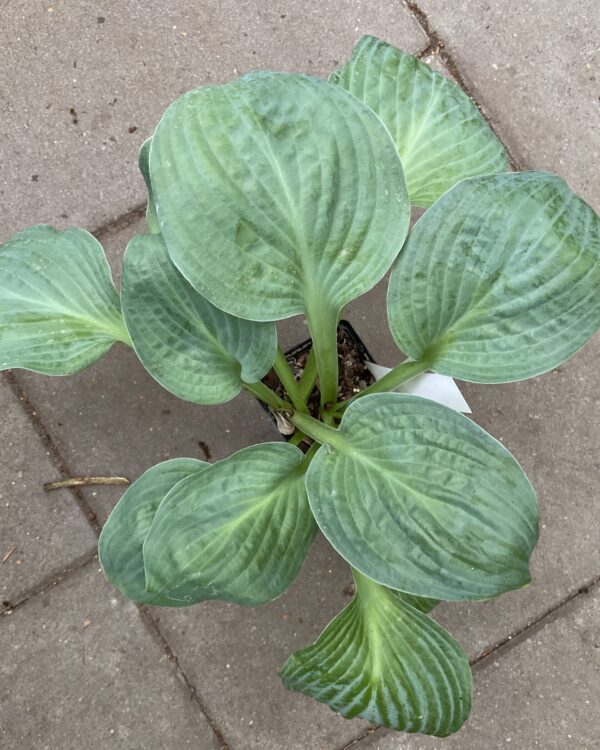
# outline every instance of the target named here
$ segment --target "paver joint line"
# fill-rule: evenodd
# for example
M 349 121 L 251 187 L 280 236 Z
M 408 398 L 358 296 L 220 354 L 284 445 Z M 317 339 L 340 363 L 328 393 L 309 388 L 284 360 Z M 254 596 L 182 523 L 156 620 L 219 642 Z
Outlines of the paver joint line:
M 433 42 L 426 47 L 414 56 L 419 60 L 423 60 L 428 57 L 433 57 L 439 55 L 441 47 L 439 42 Z
M 380 732 L 384 728 L 381 726 L 375 726 L 377 727 L 369 728 L 346 744 L 338 750 L 351 750 L 351 748 L 355 747 L 364 740 L 371 738 L 375 734 Z
M 37 410 L 31 402 L 26 392 L 13 371 L 8 370 L 1 373 L 21 405 L 35 431 L 48 452 L 51 459 L 63 477 L 68 478 L 73 475 L 49 431 L 42 421 Z M 68 490 L 98 536 L 100 532 L 100 525 L 96 515 L 89 505 L 82 492 L 77 488 L 73 487 Z
M 500 137 L 482 106 L 472 93 L 459 67 L 452 56 L 447 50 L 444 42 L 433 28 L 426 14 L 414 0 L 403 0 L 404 4 L 413 15 L 430 41 L 430 45 L 417 56 L 421 59 L 429 54 L 439 56 L 446 67 L 457 83 L 465 92 L 477 107 L 496 136 L 502 143 L 508 155 L 510 167 L 514 171 L 526 171 L 526 165 L 519 163 L 511 153 L 506 144 Z
M 470 660 L 470 664 L 474 667 L 484 662 L 493 655 L 497 656 L 499 649 L 503 653 L 515 647 L 535 633 L 544 624 L 559 618 L 563 609 L 579 598 L 587 595 L 600 584 L 600 574 L 570 593 L 524 627 L 515 631 L 474 658 Z
M 153 616 L 149 608 L 143 605 L 137 605 L 142 620 L 149 631 L 164 651 L 167 657 L 174 665 L 189 693 L 190 697 L 196 704 L 199 710 L 207 720 L 220 746 L 221 750 L 233 750 L 231 746 L 225 739 L 223 733 L 201 698 L 195 685 L 189 678 L 181 666 L 179 659 L 177 655 L 162 632 L 158 623 Z
M 11 614 L 34 597 L 44 593 L 53 587 L 68 579 L 70 575 L 83 568 L 93 562 L 98 562 L 97 550 L 95 546 L 94 548 L 75 560 L 68 566 L 61 569 L 59 573 L 53 573 L 39 581 L 36 585 L 25 591 L 20 595 L 19 599 L 15 601 L 5 600 L 1 602 L 0 619 Z
M 116 234 L 132 225 L 139 219 L 145 217 L 146 205 L 146 200 L 144 202 L 135 206 L 131 209 L 111 220 L 103 223 L 89 232 L 100 242 L 108 235 Z

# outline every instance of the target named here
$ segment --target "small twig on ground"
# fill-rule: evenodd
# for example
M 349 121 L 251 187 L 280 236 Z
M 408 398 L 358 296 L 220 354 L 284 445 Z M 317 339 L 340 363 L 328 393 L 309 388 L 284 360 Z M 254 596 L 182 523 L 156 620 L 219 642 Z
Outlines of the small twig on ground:
M 44 491 L 48 492 L 53 490 L 76 487 L 95 485 L 125 485 L 130 483 L 129 478 L 118 476 L 91 476 L 87 477 L 77 476 L 58 481 L 46 483 L 44 485 Z
M 1 562 L 4 563 L 7 561 L 16 549 L 16 546 L 13 546 L 3 557 Z

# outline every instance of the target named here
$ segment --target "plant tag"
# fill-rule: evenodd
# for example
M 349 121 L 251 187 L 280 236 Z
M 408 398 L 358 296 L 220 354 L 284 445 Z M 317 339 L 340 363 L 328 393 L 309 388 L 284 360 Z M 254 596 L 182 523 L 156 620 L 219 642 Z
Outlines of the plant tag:
M 430 399 L 459 412 L 468 414 L 473 413 L 452 377 L 432 373 L 426 373 L 416 377 L 397 387 L 394 391 Z M 377 381 L 392 369 L 369 362 L 365 362 L 367 367 Z

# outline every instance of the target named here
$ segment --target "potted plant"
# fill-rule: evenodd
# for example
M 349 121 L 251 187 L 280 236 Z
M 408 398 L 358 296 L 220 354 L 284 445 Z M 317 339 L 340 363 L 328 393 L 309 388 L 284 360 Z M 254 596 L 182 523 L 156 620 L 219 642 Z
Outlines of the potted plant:
M 101 245 L 84 230 L 35 226 L 17 234 L 0 249 L 0 368 L 22 367 L 50 375 L 68 375 L 92 364 L 116 341 L 133 347 L 149 374 L 175 395 L 198 404 L 220 404 L 247 390 L 268 405 L 290 439 L 250 446 L 214 464 L 183 457 L 152 466 L 125 493 L 102 530 L 98 551 L 106 575 L 130 600 L 178 608 L 214 598 L 251 606 L 279 597 L 296 577 L 318 528 L 352 568 L 357 593 L 314 643 L 291 655 L 280 673 L 285 685 L 326 703 L 346 717 L 357 716 L 399 730 L 445 736 L 460 728 L 472 705 L 469 662 L 457 642 L 428 615 L 439 600 L 484 600 L 529 583 L 529 559 L 539 533 L 535 493 L 518 463 L 502 445 L 466 417 L 434 401 L 394 390 L 427 371 L 480 383 L 502 383 L 531 377 L 552 369 L 576 352 L 600 326 L 600 218 L 555 175 L 539 172 L 509 173 L 505 151 L 469 98 L 453 84 L 414 58 L 372 37 L 364 37 L 347 63 L 325 81 L 300 75 L 257 71 L 227 84 L 190 91 L 170 106 L 139 155 L 148 190 L 147 233 L 133 238 L 125 252 L 120 296 L 115 290 Z M 340 394 L 338 323 L 345 306 L 379 282 L 391 267 L 386 313 L 391 331 L 405 359 L 379 380 Z M 304 314 L 313 343 L 294 373 L 278 344 L 275 321 Z M 409 233 L 411 205 L 427 209 Z

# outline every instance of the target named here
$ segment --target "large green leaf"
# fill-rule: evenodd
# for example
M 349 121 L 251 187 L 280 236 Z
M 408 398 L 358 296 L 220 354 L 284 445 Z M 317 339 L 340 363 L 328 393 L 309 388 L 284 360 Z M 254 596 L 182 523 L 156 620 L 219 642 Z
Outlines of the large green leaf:
M 191 284 L 212 303 L 233 315 L 254 320 L 271 321 L 307 312 L 310 320 L 339 311 L 343 305 L 371 288 L 386 272 L 402 245 L 409 223 L 409 203 L 401 163 L 388 132 L 370 109 L 336 85 L 302 75 L 257 72 L 225 85 L 208 87 L 189 92 L 169 107 L 154 134 L 150 154 L 150 170 L 160 227 L 172 259 Z
M 365 36 L 358 43 L 349 62 L 331 74 L 330 80 L 342 86 L 371 107 L 389 129 L 400 154 L 412 204 L 427 207 L 459 180 L 473 175 L 488 174 L 506 171 L 508 167 L 506 152 L 471 99 L 455 84 L 414 57 L 372 36 Z
M 423 359 L 438 373 L 476 382 L 506 382 L 534 376 L 554 368 L 578 350 L 600 327 L 600 218 L 554 174 L 531 172 L 473 178 L 462 182 L 445 194 L 416 224 L 391 275 L 388 296 L 388 315 L 392 333 L 400 348 L 414 359 Z
M 131 344 L 122 319 L 119 300 L 102 247 L 92 235 L 81 229 L 56 230 L 47 225 L 38 225 L 18 233 L 0 247 L 0 369 L 23 368 L 50 375 L 64 375 L 76 372 L 92 364 L 117 341 Z
M 302 692 L 328 705 L 348 718 L 357 717 L 398 730 L 441 736 L 446 736 L 458 730 L 468 716 L 471 704 L 471 674 L 468 661 L 460 645 L 442 628 L 411 605 L 402 594 L 379 585 L 356 573 L 357 594 L 353 601 L 330 623 L 314 644 L 293 654 L 282 668 L 281 675 L 286 687 Z
M 167 596 L 170 589 L 185 585 L 195 601 L 217 598 L 248 605 L 255 605 L 274 599 L 288 587 L 299 572 L 315 533 L 316 526 L 309 507 L 304 484 L 307 461 L 300 449 L 285 443 L 265 443 L 242 450 L 179 483 L 166 497 L 160 506 L 144 545 L 147 590 Z
M 161 234 L 135 236 L 129 244 L 124 259 L 122 285 L 122 302 L 124 318 L 136 352 L 145 367 L 158 382 L 180 398 L 199 403 L 210 404 L 227 402 L 238 394 L 244 382 L 253 383 L 258 381 L 269 371 L 275 359 L 277 343 L 275 323 L 257 323 L 234 317 L 218 309 L 195 291 L 170 261 Z
M 166 461 L 149 469 L 129 487 L 113 510 L 102 530 L 99 541 L 99 559 L 106 576 L 126 597 L 134 601 L 147 604 L 177 607 L 195 603 L 188 596 L 185 584 L 162 594 L 150 594 L 146 590 L 143 556 L 143 543 L 149 531 L 158 507 L 166 495 L 178 482 L 205 469 L 210 465 L 197 459 L 179 458 Z
M 380 583 L 414 595 L 449 600 L 483 599 L 526 585 L 530 580 L 528 562 L 539 532 L 535 493 L 518 463 L 504 447 L 467 418 L 428 399 L 394 393 L 366 395 L 349 406 L 338 430 L 324 427 L 316 439 L 325 444 L 318 450 L 307 473 L 306 482 L 310 504 L 320 528 L 335 548 L 354 568 Z

